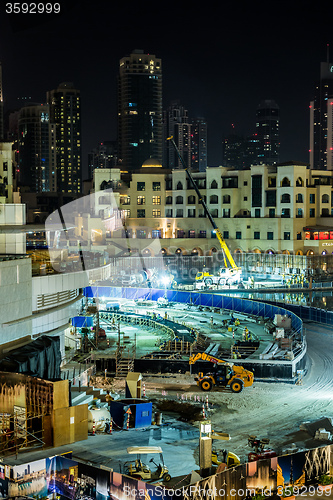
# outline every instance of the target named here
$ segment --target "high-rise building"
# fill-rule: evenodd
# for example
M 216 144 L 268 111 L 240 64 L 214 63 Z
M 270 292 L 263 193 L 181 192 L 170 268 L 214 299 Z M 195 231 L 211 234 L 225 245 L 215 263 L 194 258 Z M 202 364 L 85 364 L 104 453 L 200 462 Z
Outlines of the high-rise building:
M 273 165 L 279 163 L 279 151 L 280 147 L 279 128 L 279 107 L 274 100 L 262 100 L 256 111 L 256 136 L 259 142 L 259 148 L 257 162 L 259 164 Z
M 149 158 L 154 158 L 160 162 L 162 161 L 162 67 L 161 60 L 154 55 L 145 54 L 143 50 L 136 49 L 128 56 L 122 58 L 119 64 L 118 87 L 118 137 L 119 159 L 124 170 L 130 171 L 141 168 L 142 164 Z
M 246 143 L 244 137 L 240 136 L 235 133 L 231 133 L 223 140 L 222 147 L 222 163 L 224 167 L 228 167 L 235 168 L 239 170 L 243 169 L 245 165 L 245 157 Z
M 312 169 L 327 170 L 333 170 L 333 133 L 332 124 L 333 102 L 333 63 L 321 62 L 320 69 L 320 79 L 315 88 L 314 99 L 310 103 L 310 146 L 309 150 L 310 156 L 310 165 Z
M 93 171 L 97 168 L 107 168 L 109 169 L 117 166 L 118 160 L 117 150 L 117 146 L 116 141 L 103 141 L 95 148 L 88 153 L 88 175 L 90 179 L 93 175 Z
M 58 88 L 47 92 L 47 99 L 50 109 L 50 122 L 56 124 L 56 146 L 57 178 L 57 192 L 81 193 L 81 132 L 80 91 L 71 83 L 66 83 L 59 84 Z
M 207 167 L 207 123 L 204 117 L 200 117 L 192 119 L 191 126 L 191 168 L 194 170 L 205 171 Z
M 20 185 L 29 188 L 31 192 L 38 193 L 52 191 L 56 191 L 56 134 L 55 125 L 50 122 L 49 113 L 49 105 L 42 104 L 24 106 L 19 112 L 18 127 L 18 155 L 19 159 L 18 166 L 18 180 Z
M 182 164 L 178 157 L 172 144 L 166 139 L 172 135 L 176 144 L 187 166 L 191 166 L 191 124 L 189 123 L 188 110 L 181 105 L 179 101 L 172 101 L 166 111 L 163 111 L 163 166 L 170 169 L 183 168 Z
M 4 108 L 3 97 L 2 78 L 2 66 L 0 61 L 0 141 L 4 139 Z

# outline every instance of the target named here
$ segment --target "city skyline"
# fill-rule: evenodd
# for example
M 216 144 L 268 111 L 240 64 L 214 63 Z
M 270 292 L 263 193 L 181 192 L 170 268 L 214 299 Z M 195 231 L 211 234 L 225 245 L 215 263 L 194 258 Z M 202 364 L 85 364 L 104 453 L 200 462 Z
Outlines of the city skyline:
M 93 12 L 86 1 L 60 2 L 63 8 L 61 15 L 42 19 L 2 16 L 0 22 L 1 33 L 0 58 L 2 62 L 5 110 L 15 107 L 16 97 L 30 94 L 33 102 L 44 102 L 46 91 L 64 81 L 72 81 L 82 94 L 82 155 L 85 178 L 87 170 L 87 153 L 103 140 L 116 140 L 117 102 L 116 78 L 120 59 L 137 47 L 161 58 L 163 65 L 163 110 L 176 98 L 188 110 L 191 117 L 204 116 L 208 125 L 208 165 L 222 164 L 222 139 L 230 132 L 232 122 L 236 133 L 247 135 L 255 132 L 255 111 L 263 99 L 274 99 L 280 107 L 281 139 L 280 161 L 297 160 L 309 163 L 309 103 L 313 99 L 315 84 L 319 77 L 320 63 L 326 59 L 326 46 L 329 41 L 329 15 L 321 16 L 321 2 L 314 13 L 298 9 L 298 5 L 288 6 L 287 14 L 282 8 L 271 17 L 264 11 L 261 2 L 252 8 L 245 3 L 240 10 L 229 6 L 222 18 L 215 18 L 213 10 L 188 11 L 185 6 L 175 11 L 171 4 L 160 13 L 146 2 L 146 9 L 133 8 L 124 22 L 125 8 L 119 5 L 110 7 L 104 0 L 100 0 Z M 114 23 L 109 26 L 111 15 Z

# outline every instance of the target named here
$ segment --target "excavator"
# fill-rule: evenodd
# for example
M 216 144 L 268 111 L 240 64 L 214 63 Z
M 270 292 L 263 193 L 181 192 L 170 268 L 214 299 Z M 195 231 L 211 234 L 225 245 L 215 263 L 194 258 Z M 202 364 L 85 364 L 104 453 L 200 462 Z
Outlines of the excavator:
M 214 386 L 223 387 L 230 387 L 231 391 L 235 393 L 240 393 L 244 387 L 248 387 L 253 385 L 254 377 L 252 372 L 245 369 L 241 366 L 236 365 L 225 360 L 222 360 L 203 352 L 204 353 L 199 352 L 190 356 L 189 363 L 191 365 L 195 364 L 198 360 L 208 361 L 214 363 L 214 369 L 210 372 L 206 373 L 200 372 L 197 377 L 195 377 L 197 384 L 203 391 L 210 391 Z
M 207 285 L 216 284 L 220 285 L 233 283 L 240 281 L 241 268 L 237 266 L 219 228 L 218 227 L 208 208 L 206 203 L 197 186 L 190 171 L 186 165 L 184 160 L 172 136 L 166 138 L 171 142 L 191 184 L 196 193 L 205 213 L 211 224 L 221 247 L 225 267 L 220 269 L 218 276 L 213 275 L 208 272 L 198 272 L 195 279 L 198 282 L 203 282 Z

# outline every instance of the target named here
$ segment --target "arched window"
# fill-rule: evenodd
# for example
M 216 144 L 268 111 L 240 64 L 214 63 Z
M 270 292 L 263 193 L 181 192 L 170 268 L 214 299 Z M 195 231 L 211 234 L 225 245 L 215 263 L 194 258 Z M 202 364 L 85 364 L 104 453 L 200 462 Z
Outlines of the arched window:
M 180 180 L 177 184 L 176 190 L 177 189 L 178 190 L 182 190 L 183 189 L 183 185 L 181 181 Z
M 183 196 L 177 196 L 176 199 L 176 204 L 183 204 Z
M 218 202 L 218 197 L 217 195 L 214 195 L 210 196 L 210 203 L 213 204 L 217 204 Z
M 166 199 L 166 204 L 168 205 L 172 204 L 172 196 L 167 196 Z
M 282 179 L 281 186 L 283 187 L 290 187 L 290 180 L 286 177 Z
M 286 193 L 284 193 L 283 195 L 282 193 L 281 202 L 282 203 L 290 203 L 290 194 Z
M 300 193 L 299 192 L 296 196 L 296 203 L 303 203 L 303 195 Z
M 210 188 L 213 189 L 217 189 L 218 187 L 216 180 L 213 180 L 211 183 L 211 184 Z
M 190 195 L 189 197 L 188 195 L 188 204 L 194 204 L 196 203 L 196 199 L 194 195 Z
M 223 198 L 223 204 L 227 204 L 230 203 L 230 195 L 224 195 Z
M 329 196 L 328 194 L 324 194 L 322 197 L 322 203 L 329 203 Z
M 304 185 L 303 179 L 300 177 L 298 177 L 296 181 L 296 187 L 303 187 Z

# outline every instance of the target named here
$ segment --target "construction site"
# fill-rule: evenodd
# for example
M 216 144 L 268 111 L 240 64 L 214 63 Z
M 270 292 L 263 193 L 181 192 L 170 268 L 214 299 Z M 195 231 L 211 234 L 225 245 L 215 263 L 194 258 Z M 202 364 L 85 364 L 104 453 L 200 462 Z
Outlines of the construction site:
M 40 337 L 14 350 L 8 349 L 0 361 L 1 390 L 0 395 L 0 493 L 3 498 L 44 498 L 98 500 L 181 497 L 185 499 L 226 498 L 262 500 L 267 497 L 321 496 L 333 483 L 333 408 L 331 366 L 333 313 L 326 309 L 319 310 L 306 304 L 274 303 L 274 292 L 289 293 L 293 285 L 296 293 L 312 293 L 317 277 L 296 259 L 268 255 L 270 266 L 260 258 L 241 267 L 231 253 L 188 169 L 183 165 L 189 182 L 196 193 L 219 244 L 222 258 L 217 268 L 204 266 L 191 272 L 191 282 L 176 280 L 170 261 L 156 270 L 154 259 L 130 256 L 110 265 L 106 279 L 87 279 L 89 286 L 79 285 L 74 300 L 80 303 L 80 313 L 70 318 L 70 327 L 64 336 Z M 86 264 L 82 252 L 71 259 L 70 268 L 57 261 L 54 269 L 58 272 L 78 272 L 99 266 L 103 275 L 103 265 L 94 254 L 88 255 Z M 254 294 L 263 292 L 252 273 L 262 274 L 260 283 L 271 296 L 264 301 Z M 64 363 L 61 352 L 62 341 L 67 359 Z M 179 160 L 184 163 L 171 136 Z

